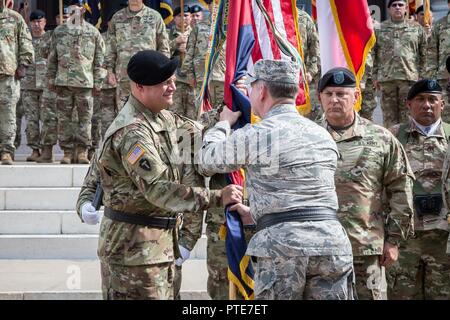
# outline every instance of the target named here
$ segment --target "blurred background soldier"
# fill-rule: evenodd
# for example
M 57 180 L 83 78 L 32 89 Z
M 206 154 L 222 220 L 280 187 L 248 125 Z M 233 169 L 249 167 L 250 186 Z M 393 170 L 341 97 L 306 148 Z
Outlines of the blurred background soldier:
M 337 145 L 340 155 L 335 177 L 336 190 L 339 204 L 338 217 L 348 234 L 352 245 L 353 251 L 358 299 L 372 300 L 381 300 L 382 266 L 388 267 L 397 260 L 399 243 L 411 233 L 413 212 L 412 196 L 413 174 L 402 146 L 388 130 L 361 117 L 353 110 L 360 96 L 356 86 L 356 80 L 352 72 L 344 68 L 334 68 L 327 72 L 319 82 L 319 99 L 324 110 L 324 119 L 323 126 L 327 128 Z M 384 213 L 382 196 L 385 190 L 389 211 Z
M 428 39 L 431 36 L 433 27 L 433 19 L 432 6 L 430 9 L 430 19 L 429 23 L 426 23 L 425 14 L 423 5 L 422 5 L 417 8 L 415 13 L 417 22 L 422 26 Z
M 389 20 L 383 22 L 380 27 L 375 30 L 377 41 L 373 50 L 374 68 L 373 72 L 374 84 L 377 89 L 382 91 L 382 100 L 381 105 L 383 114 L 384 126 L 389 127 L 404 121 L 408 120 L 408 113 L 405 104 L 407 94 L 409 89 L 413 82 L 424 76 L 426 61 L 426 47 L 427 43 L 425 33 L 422 27 L 418 24 L 406 18 L 407 10 L 407 0 L 389 0 L 388 5 Z
M 35 53 L 35 63 L 27 68 L 26 75 L 21 81 L 22 99 L 22 105 L 27 123 L 26 133 L 27 139 L 27 145 L 33 150 L 31 155 L 25 160 L 30 161 L 35 161 L 39 158 L 41 146 L 40 143 L 40 129 L 41 111 L 43 107 L 44 99 L 44 90 L 46 86 L 47 57 L 43 57 L 40 47 L 50 41 L 51 34 L 45 32 L 46 21 L 45 12 L 38 10 L 31 12 L 29 19 L 31 27 L 32 41 Z
M 191 26 L 193 27 L 197 24 L 203 21 L 204 16 L 203 15 L 203 8 L 199 5 L 195 5 L 197 4 L 190 6 L 191 18 Z
M 443 97 L 446 107 L 443 111 L 442 118 L 445 122 L 450 122 L 450 111 L 449 92 L 450 88 L 449 83 L 449 74 L 446 69 L 446 59 L 450 52 L 450 11 L 447 15 L 438 21 L 433 28 L 432 34 L 428 41 L 427 58 L 427 78 L 436 79 L 443 90 Z M 450 1 L 448 1 L 449 5 L 450 8 Z
M 442 97 L 442 89 L 435 80 L 424 79 L 415 83 L 410 89 L 407 99 L 407 106 L 410 112 L 410 117 L 409 121 L 395 126 L 390 129 L 404 147 L 416 179 L 414 183 L 414 236 L 404 243 L 401 248 L 398 262 L 388 271 L 389 299 L 435 300 L 450 299 L 450 256 L 446 255 L 446 247 L 449 234 L 447 218 L 448 212 L 442 201 L 442 172 L 444 159 L 448 148 L 448 140 L 450 136 L 450 124 L 441 121 L 441 114 L 444 108 L 444 103 Z
M 0 107 L 0 156 L 2 165 L 12 165 L 15 148 L 14 144 L 16 131 L 16 105 L 20 96 L 20 85 L 19 80 L 25 76 L 26 68 L 34 62 L 34 52 L 30 32 L 23 18 L 16 12 L 10 9 L 5 6 L 5 0 L 0 1 Z
M 184 4 L 183 9 L 184 11 L 182 16 L 180 7 L 174 8 L 174 17 L 175 23 L 171 28 L 169 32 L 169 37 L 172 57 L 179 56 L 180 58 L 180 65 L 177 71 L 177 80 L 176 85 L 177 89 L 174 94 L 174 104 L 172 105 L 170 110 L 191 119 L 196 119 L 197 116 L 194 104 L 195 94 L 193 88 L 189 84 L 186 75 L 182 74 L 179 70 L 186 54 L 186 47 L 188 39 L 192 29 L 190 25 L 191 19 L 190 7 Z
M 117 106 L 119 111 L 126 101 L 130 92 L 129 81 L 127 74 L 127 65 L 131 57 L 136 53 L 142 50 L 149 49 L 157 50 L 169 57 L 170 55 L 168 36 L 164 22 L 160 14 L 156 11 L 144 5 L 143 0 L 128 0 L 128 7 L 119 11 L 112 17 L 108 31 L 108 46 L 105 58 L 105 65 L 108 72 L 108 83 L 112 86 L 117 86 Z
M 64 152 L 64 156 L 61 162 L 63 164 L 69 164 L 73 162 L 88 164 L 88 149 L 91 144 L 91 125 L 93 109 L 93 95 L 99 95 L 104 74 L 103 64 L 105 44 L 98 30 L 90 24 L 84 21 L 83 14 L 85 10 L 81 3 L 75 0 L 69 8 L 71 15 L 67 23 L 59 26 L 54 30 L 48 62 L 48 80 L 49 88 L 57 93 L 57 109 L 59 133 L 59 143 Z M 73 112 L 77 112 L 78 121 L 72 125 Z

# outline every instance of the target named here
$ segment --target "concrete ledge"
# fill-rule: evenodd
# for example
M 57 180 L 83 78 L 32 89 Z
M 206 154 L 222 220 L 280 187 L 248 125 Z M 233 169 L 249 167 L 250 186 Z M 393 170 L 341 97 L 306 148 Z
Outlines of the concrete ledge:
M 75 210 L 76 203 L 80 190 L 78 187 L 73 187 L 69 188 L 0 188 L 0 199 L 3 192 L 4 194 L 4 202 L 3 207 L 0 201 L 0 207 L 4 210 Z

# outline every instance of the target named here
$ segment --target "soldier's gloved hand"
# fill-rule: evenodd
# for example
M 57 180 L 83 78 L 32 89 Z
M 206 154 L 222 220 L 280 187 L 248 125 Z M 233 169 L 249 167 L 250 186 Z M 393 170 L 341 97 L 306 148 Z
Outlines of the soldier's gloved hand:
M 84 222 L 90 225 L 94 225 L 98 224 L 101 218 L 101 214 L 93 207 L 91 202 L 85 202 L 82 206 L 81 208 L 82 218 Z
M 179 249 L 181 256 L 182 257 L 175 260 L 175 265 L 177 266 L 181 266 L 190 256 L 190 251 L 182 246 L 180 244 Z

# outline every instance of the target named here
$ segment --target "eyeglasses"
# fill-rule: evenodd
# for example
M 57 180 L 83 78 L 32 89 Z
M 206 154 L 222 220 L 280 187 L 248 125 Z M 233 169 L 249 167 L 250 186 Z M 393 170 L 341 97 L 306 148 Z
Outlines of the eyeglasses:
M 393 7 L 403 7 L 406 5 L 402 2 L 398 2 L 400 3 L 394 3 L 390 5 Z

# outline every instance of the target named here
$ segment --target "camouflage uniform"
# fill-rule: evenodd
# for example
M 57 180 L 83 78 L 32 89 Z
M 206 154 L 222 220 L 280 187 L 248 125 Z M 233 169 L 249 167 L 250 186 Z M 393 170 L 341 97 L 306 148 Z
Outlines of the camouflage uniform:
M 181 244 L 191 250 L 201 233 L 202 212 L 209 206 L 217 206 L 221 204 L 221 192 L 204 189 L 204 179 L 198 175 L 193 165 L 176 157 L 178 148 L 186 148 L 178 143 L 180 134 L 201 134 L 201 129 L 193 122 L 164 110 L 156 114 L 147 109 L 131 95 L 128 101 L 110 126 L 105 136 L 105 141 L 98 155 L 98 162 L 95 157 L 83 185 L 77 204 L 77 211 L 80 216 L 82 203 L 93 200 L 98 177 L 100 177 L 104 192 L 103 200 L 105 207 L 125 212 L 154 217 L 176 217 L 178 212 L 191 213 L 184 215 Z M 173 299 L 174 258 L 178 256 L 177 229 L 163 229 L 148 227 L 120 222 L 104 217 L 101 223 L 98 252 L 102 269 L 102 286 L 104 298 L 113 299 Z
M 386 241 L 396 245 L 411 232 L 413 211 L 412 197 L 413 177 L 406 155 L 401 145 L 388 130 L 372 123 L 356 114 L 355 123 L 349 129 L 335 131 L 326 122 L 322 123 L 328 130 L 338 146 L 340 157 L 335 177 L 337 194 L 339 202 L 338 217 L 348 233 L 353 249 L 357 293 L 359 299 L 381 299 L 381 268 L 379 264 L 379 258 L 383 253 L 383 248 Z M 384 212 L 382 196 L 385 189 L 390 212 Z
M 210 20 L 196 24 L 190 34 L 187 45 L 187 50 L 186 55 L 180 70 L 181 74 L 186 77 L 188 83 L 194 83 L 196 95 L 199 95 L 205 73 L 205 61 L 207 53 L 211 24 Z M 225 44 L 223 44 L 210 76 L 209 88 L 211 101 L 211 105 L 214 108 L 220 105 L 223 101 L 224 94 L 225 64 L 225 57 L 226 49 Z M 197 118 L 198 110 L 201 101 L 195 100 L 196 105 L 195 118 Z
M 439 215 L 429 215 L 421 216 L 415 211 L 414 226 L 415 235 L 401 246 L 398 262 L 388 273 L 389 299 L 412 299 L 416 300 L 445 299 L 450 299 L 450 256 L 446 255 L 445 251 L 448 235 L 447 210 L 444 205 Z M 399 138 L 400 124 L 390 129 L 403 144 L 416 178 L 415 184 L 420 183 L 425 192 L 436 193 L 436 187 L 441 194 L 441 181 L 443 164 L 448 145 L 448 141 L 442 126 L 433 134 L 429 136 L 424 135 L 412 120 L 404 124 L 405 125 L 406 142 Z
M 449 75 L 446 69 L 446 60 L 450 53 L 450 15 L 447 16 L 438 21 L 433 28 L 432 34 L 428 41 L 427 58 L 427 77 L 438 81 L 443 90 L 443 98 L 445 102 L 445 107 L 442 116 L 443 121 L 450 122 L 450 106 L 448 90 L 448 81 Z
M 422 27 L 416 23 L 406 19 L 400 23 L 395 23 L 389 19 L 381 24 L 380 28 L 376 29 L 376 36 L 377 40 L 373 52 L 373 78 L 380 83 L 382 94 L 382 106 L 384 126 L 389 127 L 408 120 L 408 111 L 406 107 L 406 96 L 412 84 L 424 75 L 426 64 L 426 48 L 427 42 L 425 33 Z
M 298 21 L 302 43 L 302 47 L 304 55 L 305 65 L 306 72 L 310 73 L 313 80 L 309 85 L 311 108 L 311 113 L 306 116 L 310 119 L 313 120 L 320 116 L 321 110 L 317 95 L 317 83 L 320 76 L 320 51 L 319 38 L 316 26 L 309 14 L 302 10 L 298 10 Z
M 21 131 L 22 127 L 21 125 L 24 114 L 23 108 L 22 97 L 20 97 L 16 105 L 16 134 L 14 144 L 15 148 L 17 149 L 20 147 L 21 143 L 21 137 L 22 139 Z
M 58 123 L 56 105 L 56 93 L 49 90 L 46 85 L 43 90 L 42 103 L 41 108 L 41 112 L 40 116 L 42 124 L 41 130 L 40 145 L 43 147 L 47 146 L 52 147 L 57 144 L 58 138 Z M 50 53 L 53 31 L 49 31 L 45 33 L 49 35 L 48 36 L 45 42 L 41 41 L 39 45 L 39 54 L 43 59 L 47 60 Z
M 370 52 L 367 57 L 364 75 L 361 82 L 361 85 L 364 85 L 364 89 L 362 91 L 362 99 L 361 110 L 359 111 L 359 115 L 364 118 L 369 119 L 367 120 L 373 121 L 373 113 L 376 107 L 375 94 L 375 89 L 372 78 L 373 62 L 372 54 Z
M 50 41 L 51 33 L 44 33 L 41 37 L 33 38 L 32 41 L 35 53 L 35 63 L 27 69 L 25 77 L 21 80 L 21 84 L 23 109 L 27 122 L 26 135 L 27 133 L 27 145 L 34 150 L 40 150 L 40 129 L 41 111 L 43 107 L 44 99 L 43 97 L 46 86 L 47 59 L 41 55 L 41 51 L 40 46 Z
M 174 102 L 170 109 L 172 111 L 178 113 L 191 119 L 196 119 L 197 115 L 195 107 L 195 89 L 188 83 L 186 75 L 181 74 L 178 69 L 177 76 L 176 86 L 177 88 L 173 97 Z M 171 54 L 172 57 L 176 56 L 180 56 L 180 68 L 182 64 L 181 55 L 178 49 L 176 42 L 176 38 L 182 35 L 181 31 L 177 29 L 175 25 L 169 30 L 169 35 Z M 190 35 L 191 29 L 189 26 L 185 31 L 185 35 Z
M 164 22 L 160 14 L 156 11 L 148 7 L 144 6 L 142 10 L 136 13 L 132 12 L 128 7 L 117 12 L 111 19 L 107 37 L 108 46 L 105 58 L 105 63 L 108 73 L 115 74 L 117 81 L 117 107 L 119 111 L 126 101 L 130 93 L 129 80 L 127 73 L 127 66 L 129 61 L 134 54 L 143 50 L 157 50 L 169 57 L 170 51 L 168 37 Z
M 31 35 L 23 18 L 19 14 L 12 10 L 5 8 L 0 8 L 0 107 L 0 154 L 5 153 L 14 154 L 15 148 L 14 144 L 15 140 L 16 126 L 16 105 L 19 99 L 20 93 L 20 83 L 14 77 L 19 66 L 28 66 L 32 64 L 34 60 L 34 52 L 31 40 Z
M 84 149 L 91 145 L 91 126 L 93 107 L 92 89 L 100 90 L 105 73 L 103 67 L 105 44 L 98 30 L 86 21 L 82 21 L 78 26 L 66 24 L 58 26 L 53 32 L 50 52 L 48 60 L 48 80 L 50 85 L 56 86 L 57 96 L 57 109 L 59 132 L 59 142 L 61 147 L 65 152 L 71 150 L 77 145 Z M 72 125 L 74 109 L 78 117 L 78 122 Z
M 206 133 L 200 155 L 199 167 L 201 172 L 207 175 L 234 171 L 242 167 L 246 170 L 246 187 L 249 195 L 250 211 L 254 220 L 257 221 L 266 215 L 318 207 L 332 212 L 338 207 L 334 184 L 334 176 L 337 158 L 337 148 L 327 132 L 309 120 L 299 115 L 294 105 L 282 104 L 272 107 L 260 123 L 246 126 L 232 133 L 228 121 L 220 122 Z M 323 220 L 321 221 L 291 222 L 279 223 L 260 230 L 253 236 L 248 245 L 247 255 L 257 257 L 254 289 L 255 299 L 352 299 L 353 262 L 350 243 L 344 229 L 337 220 Z M 268 155 L 279 155 L 278 159 L 269 158 L 263 159 Z M 276 80 L 276 71 L 272 69 L 270 73 Z M 266 143 L 270 134 L 271 144 Z M 310 150 L 307 154 L 301 150 Z

